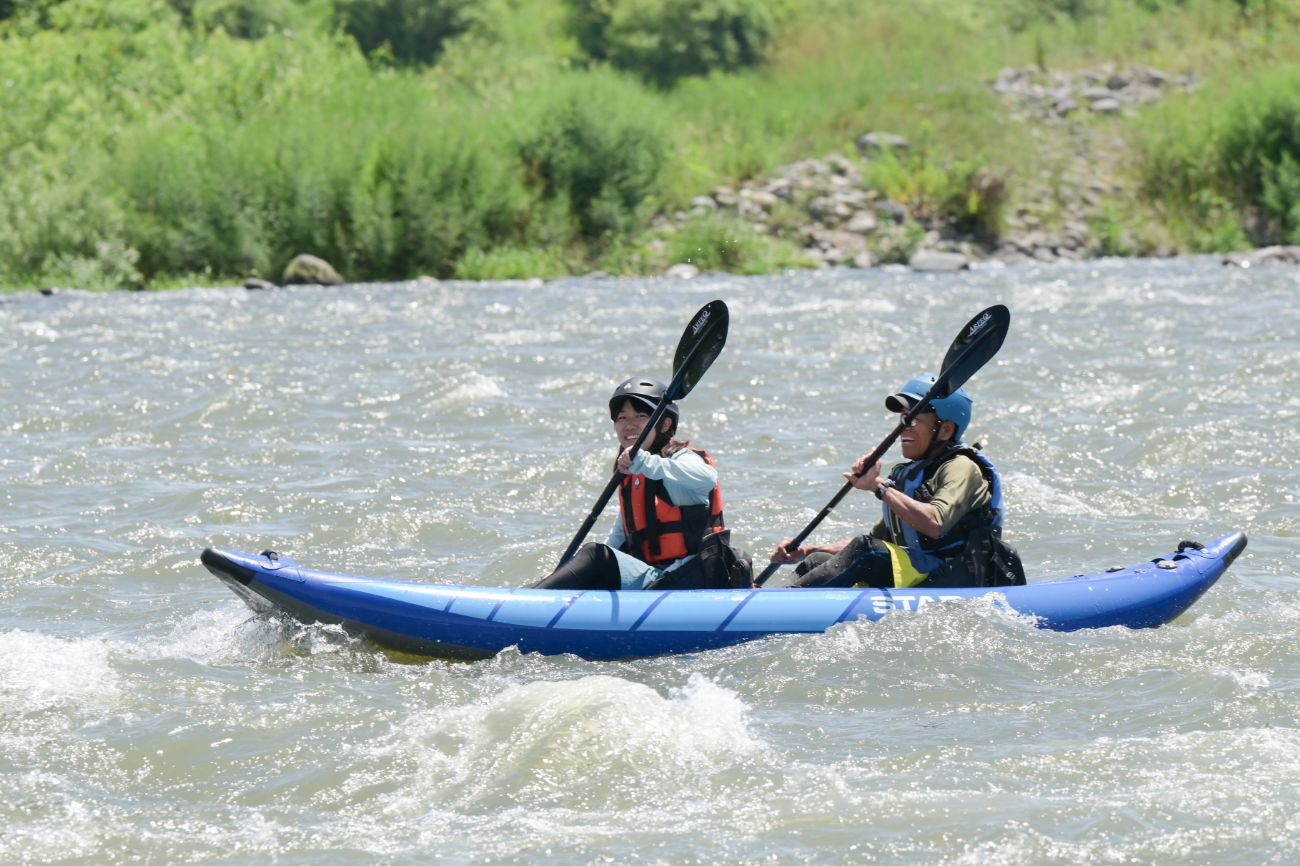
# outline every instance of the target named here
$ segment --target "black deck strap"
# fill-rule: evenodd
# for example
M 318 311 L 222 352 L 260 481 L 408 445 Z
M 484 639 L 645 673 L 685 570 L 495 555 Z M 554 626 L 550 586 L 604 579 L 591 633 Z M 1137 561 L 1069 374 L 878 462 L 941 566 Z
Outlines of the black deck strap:
M 1204 550 L 1204 545 L 1198 542 L 1189 540 L 1183 540 L 1178 543 L 1177 551 L 1181 553 L 1189 549 L 1198 550 Z
M 260 555 L 273 562 L 279 561 L 279 553 L 273 550 L 268 549 L 262 551 Z

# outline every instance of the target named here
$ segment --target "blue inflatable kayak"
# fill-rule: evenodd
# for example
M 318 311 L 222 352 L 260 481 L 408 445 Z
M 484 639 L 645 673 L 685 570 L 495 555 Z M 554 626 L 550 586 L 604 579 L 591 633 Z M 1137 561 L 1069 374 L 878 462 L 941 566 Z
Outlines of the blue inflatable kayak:
M 428 584 L 312 571 L 270 551 L 257 555 L 206 549 L 201 562 L 257 611 L 283 613 L 305 623 L 337 624 L 384 647 L 421 655 L 462 659 L 486 658 L 512 646 L 524 652 L 576 655 L 591 660 L 609 660 L 716 649 L 772 635 L 823 632 L 835 624 L 862 618 L 876 620 L 895 611 L 915 611 L 927 605 L 993 594 L 1011 610 L 1035 618 L 1039 627 L 1064 631 L 1115 626 L 1154 627 L 1178 617 L 1211 586 L 1246 546 L 1246 536 L 1238 531 L 1203 546 L 1183 541 L 1174 552 L 1131 567 L 1014 587 L 970 589 L 794 589 L 639 591 L 580 591 Z

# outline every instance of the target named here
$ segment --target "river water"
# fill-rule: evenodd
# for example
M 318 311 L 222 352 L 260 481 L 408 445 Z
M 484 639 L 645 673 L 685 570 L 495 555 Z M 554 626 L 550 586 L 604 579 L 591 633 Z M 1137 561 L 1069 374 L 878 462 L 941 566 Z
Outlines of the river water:
M 374 285 L 256 292 L 208 289 L 148 294 L 24 294 L 0 298 L 0 862 L 79 864 L 875 863 L 888 864 L 1290 864 L 1300 859 L 1300 372 L 1300 270 L 1223 268 L 1211 258 L 992 269 L 958 274 L 833 271 L 771 277 Z M 321 569 L 445 582 L 519 584 L 549 569 L 606 482 L 614 449 L 604 400 L 617 380 L 641 371 L 669 379 L 674 346 L 695 309 L 716 297 L 732 310 L 728 347 L 683 404 L 683 433 L 718 457 L 736 542 L 760 552 L 802 527 L 840 486 L 839 472 L 893 428 L 882 397 L 913 374 L 934 368 L 965 321 L 992 302 L 1013 311 L 1006 345 L 967 385 L 977 404 L 971 431 L 1006 474 L 1009 540 L 1020 546 L 1031 580 L 1138 562 L 1239 528 L 1251 537 L 1247 552 L 1189 613 L 1161 629 L 1045 633 L 988 605 L 948 605 L 690 656 L 607 663 L 506 653 L 476 664 L 397 658 L 328 627 L 291 627 L 253 614 L 197 562 L 204 546 L 278 550 Z M 875 499 L 855 492 L 813 538 L 841 538 L 876 518 Z

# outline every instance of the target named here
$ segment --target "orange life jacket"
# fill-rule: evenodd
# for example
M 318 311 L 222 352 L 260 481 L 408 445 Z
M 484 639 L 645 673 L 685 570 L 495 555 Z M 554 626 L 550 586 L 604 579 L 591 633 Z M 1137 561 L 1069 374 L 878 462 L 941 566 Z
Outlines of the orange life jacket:
M 626 550 L 651 565 L 662 565 L 699 551 L 703 538 L 710 533 L 725 531 L 720 485 L 716 483 L 709 496 L 709 504 L 677 506 L 673 504 L 663 483 L 640 475 L 626 475 L 620 483 L 621 518 L 627 541 Z M 691 449 L 711 466 L 715 465 L 709 454 L 701 450 Z

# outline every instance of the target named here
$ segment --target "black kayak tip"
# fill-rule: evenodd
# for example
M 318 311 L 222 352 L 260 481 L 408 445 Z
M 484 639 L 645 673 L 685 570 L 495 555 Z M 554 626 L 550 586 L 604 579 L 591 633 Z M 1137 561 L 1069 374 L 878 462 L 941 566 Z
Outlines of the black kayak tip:
M 219 578 L 245 586 L 249 585 L 254 579 L 254 572 L 250 569 L 235 562 L 224 553 L 214 548 L 206 548 L 201 554 L 200 559 L 203 565 L 213 574 Z
M 1247 545 L 1247 537 L 1245 533 L 1240 531 L 1230 538 L 1229 549 L 1224 557 L 1224 568 L 1226 569 L 1245 549 Z

